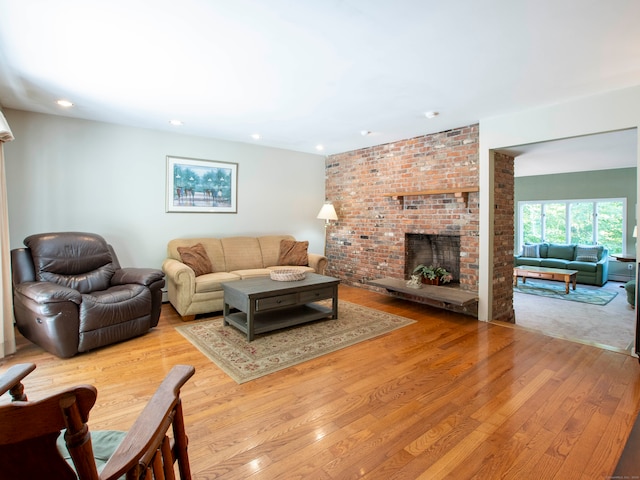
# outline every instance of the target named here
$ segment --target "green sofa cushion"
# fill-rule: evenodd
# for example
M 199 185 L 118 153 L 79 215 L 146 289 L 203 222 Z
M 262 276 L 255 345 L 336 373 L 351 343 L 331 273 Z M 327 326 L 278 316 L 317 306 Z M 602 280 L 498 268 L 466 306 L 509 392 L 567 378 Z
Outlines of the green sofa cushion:
M 540 258 L 539 244 L 526 244 L 528 245 L 523 245 L 522 250 L 522 256 L 524 257 L 535 258 Z
M 598 262 L 601 258 L 603 250 L 603 246 L 583 245 L 577 245 L 576 248 L 576 261 L 591 262 Z
M 568 263 L 566 268 L 572 270 L 577 270 L 583 272 L 588 272 L 595 273 L 597 270 L 597 264 L 594 262 L 590 262 L 574 261 Z
M 547 256 L 548 258 L 548 250 L 549 244 L 547 243 L 540 243 L 539 245 L 539 249 L 540 257 L 546 258 Z
M 541 261 L 543 260 L 539 258 L 521 257 L 520 257 L 516 263 L 516 265 L 525 266 L 537 266 L 537 267 L 541 266 Z
M 567 269 L 568 267 L 569 261 L 567 260 L 555 258 L 545 258 L 547 259 L 542 259 L 541 264 L 542 267 L 550 268 Z
M 548 245 L 547 258 L 551 258 L 572 261 L 575 259 L 575 244 L 556 244 L 552 243 Z

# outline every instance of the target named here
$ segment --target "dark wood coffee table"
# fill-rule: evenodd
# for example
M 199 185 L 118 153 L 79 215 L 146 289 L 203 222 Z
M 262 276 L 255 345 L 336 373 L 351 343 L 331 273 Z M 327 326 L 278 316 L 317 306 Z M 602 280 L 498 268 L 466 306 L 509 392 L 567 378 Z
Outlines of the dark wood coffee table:
M 338 314 L 338 289 L 339 279 L 308 272 L 303 280 L 295 281 L 275 281 L 268 277 L 254 278 L 223 283 L 224 299 L 223 313 L 224 317 L 224 325 L 232 325 L 246 334 L 249 342 L 258 334 L 320 319 L 330 317 L 337 320 Z M 316 303 L 326 299 L 332 299 L 332 308 Z M 239 311 L 232 313 L 232 308 Z
M 565 293 L 568 294 L 570 285 L 571 284 L 574 291 L 576 290 L 577 276 L 578 271 L 574 270 L 529 266 L 519 266 L 514 268 L 513 277 L 513 286 L 517 286 L 517 280 L 518 276 L 522 277 L 522 283 L 526 283 L 526 278 L 535 278 L 559 281 L 565 281 Z

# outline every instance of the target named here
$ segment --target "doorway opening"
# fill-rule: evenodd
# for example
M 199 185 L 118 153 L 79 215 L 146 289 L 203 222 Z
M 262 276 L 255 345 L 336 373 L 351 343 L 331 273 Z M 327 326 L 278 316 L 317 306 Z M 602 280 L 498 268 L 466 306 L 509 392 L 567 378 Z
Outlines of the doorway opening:
M 612 198 L 627 197 L 628 207 L 625 222 L 625 254 L 635 256 L 636 246 L 632 233 L 636 224 L 635 212 L 637 201 L 637 129 L 619 131 L 513 147 L 498 150 L 514 157 L 514 206 L 520 200 L 549 200 L 560 198 L 567 200 L 589 197 Z M 624 284 L 635 276 L 635 261 L 632 271 L 627 270 L 628 265 L 610 258 L 608 281 L 603 287 L 579 285 L 584 288 L 601 289 L 615 295 L 612 301 L 603 306 L 551 299 L 514 292 L 513 299 L 516 326 L 536 330 L 549 335 L 631 353 L 635 335 L 636 312 L 628 302 Z M 514 246 L 518 245 L 518 215 L 516 211 Z M 569 221 L 565 228 L 574 228 Z

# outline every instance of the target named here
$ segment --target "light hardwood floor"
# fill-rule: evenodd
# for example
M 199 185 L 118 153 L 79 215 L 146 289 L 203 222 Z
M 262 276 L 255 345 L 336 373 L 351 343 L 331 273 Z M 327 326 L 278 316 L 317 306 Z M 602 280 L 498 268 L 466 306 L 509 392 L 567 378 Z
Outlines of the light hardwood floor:
M 61 361 L 19 337 L 18 354 L 0 361 L 2 371 L 14 363 L 35 362 L 38 368 L 24 381 L 31 400 L 65 386 L 88 383 L 98 387 L 98 401 L 89 420 L 91 429 L 127 429 L 163 377 L 174 364 L 193 364 L 197 372 L 182 391 L 192 468 L 196 479 L 440 479 L 605 479 L 613 472 L 640 406 L 640 364 L 631 356 L 521 330 L 477 321 L 472 318 L 351 287 L 340 286 L 340 299 L 416 319 L 416 324 L 239 386 L 172 328 L 181 322 L 170 305 L 164 305 L 159 327 L 143 337 Z

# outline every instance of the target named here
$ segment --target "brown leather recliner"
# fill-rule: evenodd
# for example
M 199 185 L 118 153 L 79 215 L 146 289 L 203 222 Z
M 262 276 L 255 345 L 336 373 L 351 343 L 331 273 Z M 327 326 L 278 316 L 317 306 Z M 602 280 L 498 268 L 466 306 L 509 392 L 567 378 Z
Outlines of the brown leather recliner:
M 58 232 L 33 235 L 24 240 L 25 248 L 11 250 L 12 278 L 14 297 L 14 312 L 17 326 L 20 333 L 49 352 L 63 358 L 144 334 L 158 323 L 162 301 L 162 288 L 165 283 L 163 272 L 159 269 L 143 268 L 121 268 L 113 248 L 100 235 L 78 232 Z

